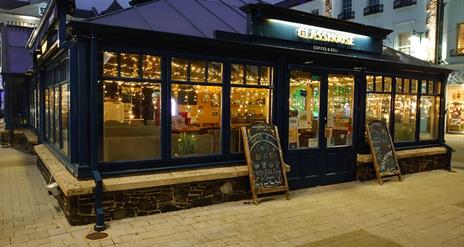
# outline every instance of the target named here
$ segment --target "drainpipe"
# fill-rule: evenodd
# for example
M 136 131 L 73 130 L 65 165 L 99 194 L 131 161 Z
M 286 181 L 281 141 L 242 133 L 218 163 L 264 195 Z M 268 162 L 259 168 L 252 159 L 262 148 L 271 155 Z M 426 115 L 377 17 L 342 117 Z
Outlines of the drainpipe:
M 103 184 L 101 175 L 98 170 L 97 135 L 97 128 L 93 127 L 97 125 L 97 111 L 90 111 L 90 123 L 91 127 L 89 128 L 90 140 L 89 146 L 90 148 L 90 155 L 91 173 L 95 183 L 94 193 L 95 197 L 95 201 L 96 223 L 93 230 L 100 232 L 106 230 L 107 226 L 104 222 L 104 213 L 102 203 Z M 90 39 L 90 81 L 89 85 L 90 107 L 95 107 L 98 103 L 97 99 L 98 95 L 97 72 L 97 38 L 93 32 Z
M 442 62 L 442 46 L 443 36 L 444 10 L 446 3 L 445 4 L 443 0 L 438 0 L 437 3 L 437 21 L 436 34 L 436 38 L 435 45 L 436 43 L 435 57 L 435 64 L 441 64 Z

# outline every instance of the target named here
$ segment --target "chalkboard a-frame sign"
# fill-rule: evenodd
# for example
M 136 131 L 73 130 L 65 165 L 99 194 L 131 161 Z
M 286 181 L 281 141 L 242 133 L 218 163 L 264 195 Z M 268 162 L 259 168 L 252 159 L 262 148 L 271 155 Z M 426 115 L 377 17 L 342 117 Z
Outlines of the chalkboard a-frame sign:
M 366 124 L 369 145 L 373 157 L 375 169 L 379 184 L 383 183 L 382 177 L 398 176 L 398 178 L 401 182 L 401 174 L 397 158 L 392 140 L 388 129 L 385 123 L 379 120 L 375 120 Z
M 260 122 L 247 126 L 241 127 L 246 158 L 248 166 L 250 182 L 254 204 L 258 204 L 258 195 L 261 194 L 277 192 L 284 192 L 288 201 L 289 198 L 288 183 L 285 171 L 281 146 L 277 128 L 273 125 Z

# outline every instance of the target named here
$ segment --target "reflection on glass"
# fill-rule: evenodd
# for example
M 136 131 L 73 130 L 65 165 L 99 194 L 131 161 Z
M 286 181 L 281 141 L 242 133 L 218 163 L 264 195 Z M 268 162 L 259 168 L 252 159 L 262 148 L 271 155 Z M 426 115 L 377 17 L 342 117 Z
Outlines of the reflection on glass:
M 240 64 L 232 64 L 231 69 L 231 83 L 234 84 L 243 84 L 244 80 L 244 66 Z
M 391 92 L 392 78 L 390 77 L 384 77 L 384 92 Z
M 433 96 L 422 96 L 420 99 L 420 140 L 432 140 L 438 138 L 438 134 L 439 102 L 439 97 Z
M 217 83 L 222 83 L 223 69 L 223 64 L 219 62 L 209 62 L 208 65 L 208 82 Z
M 433 83 L 434 85 L 433 81 L 428 81 L 428 94 L 434 94 L 434 87 Z
M 171 79 L 177 81 L 187 81 L 188 61 L 187 59 L 173 58 L 172 57 L 171 68 Z
M 206 81 L 205 76 L 206 67 L 205 66 L 205 61 L 197 60 L 191 60 L 190 65 L 190 81 L 195 82 L 204 82 Z
M 408 79 L 404 78 L 403 81 L 403 92 L 405 93 L 409 93 L 410 91 L 410 79 Z
M 423 80 L 421 82 L 421 94 L 427 94 L 427 81 Z
M 390 94 L 381 94 L 369 93 L 367 94 L 366 103 L 366 123 L 368 123 L 373 120 L 379 120 L 385 122 L 387 126 L 389 125 L 390 111 L 390 106 L 391 98 Z
M 394 138 L 395 142 L 411 141 L 415 141 L 415 133 L 416 113 L 417 97 L 413 95 L 396 95 L 395 102 L 395 117 Z
M 51 139 L 50 130 L 50 95 L 50 91 L 47 87 L 47 89 L 45 89 L 45 128 L 44 133 L 46 138 L 50 140 Z
M 260 81 L 260 85 L 271 85 L 272 75 L 272 71 L 271 67 L 267 66 L 261 66 L 260 71 L 261 69 Z
M 246 84 L 249 85 L 258 85 L 258 80 L 259 76 L 258 71 L 258 66 L 254 65 L 246 65 Z
M 60 104 L 59 87 L 57 86 L 53 88 L 54 92 L 54 136 L 54 143 L 59 146 L 60 144 L 60 121 L 60 112 L 59 108 Z
M 269 123 L 270 115 L 270 103 L 271 96 L 270 89 L 264 88 L 248 88 L 232 87 L 231 90 L 230 100 L 231 122 L 230 144 L 231 152 L 243 152 L 243 146 L 241 138 L 240 127 L 249 125 L 255 122 L 264 122 Z
M 143 78 L 150 79 L 161 79 L 161 58 L 157 56 L 148 55 L 144 55 L 143 58 Z
M 374 76 L 368 75 L 366 77 L 367 87 L 367 91 L 374 91 Z
M 218 86 L 182 85 L 173 84 L 171 96 L 172 98 L 171 103 L 177 115 L 171 111 L 171 153 L 172 157 L 196 156 L 217 154 L 221 153 L 221 122 L 222 88 Z
M 411 82 L 411 92 L 412 94 L 416 94 L 417 93 L 418 81 L 417 79 L 412 79 Z
M 69 105 L 70 101 L 69 88 L 69 83 L 67 83 L 60 86 L 61 94 L 61 113 L 62 131 L 62 135 L 63 145 L 61 150 L 65 153 L 64 154 L 68 155 L 69 151 L 68 146 L 68 142 L 69 134 L 68 136 L 69 116 Z
M 346 75 L 329 75 L 328 80 L 328 108 L 326 133 L 327 139 L 327 147 L 348 145 L 352 144 L 353 103 L 354 89 L 354 77 Z
M 436 81 L 435 84 L 435 94 L 441 94 L 441 83 L 440 81 Z
M 155 159 L 160 157 L 161 140 L 160 135 L 161 111 L 161 102 L 160 83 L 149 83 L 114 81 L 104 81 L 103 85 L 104 101 L 104 126 L 103 161 L 131 160 L 142 160 Z
M 309 148 L 318 147 L 319 104 L 320 86 L 320 77 L 317 75 L 313 75 L 309 72 L 297 71 L 291 71 L 290 80 L 289 105 L 289 135 L 288 139 L 289 145 L 289 149 Z
M 375 76 L 375 91 L 380 92 L 382 92 L 383 91 L 382 86 L 382 76 Z
M 117 57 L 117 53 L 113 52 L 103 52 L 103 76 L 116 77 L 118 76 L 118 68 Z
M 121 53 L 121 69 L 120 74 L 121 72 L 121 77 L 130 78 L 138 78 L 139 76 L 139 55 L 135 54 L 133 54 Z
M 396 78 L 396 92 L 398 93 L 402 93 L 403 91 L 403 89 L 402 78 Z

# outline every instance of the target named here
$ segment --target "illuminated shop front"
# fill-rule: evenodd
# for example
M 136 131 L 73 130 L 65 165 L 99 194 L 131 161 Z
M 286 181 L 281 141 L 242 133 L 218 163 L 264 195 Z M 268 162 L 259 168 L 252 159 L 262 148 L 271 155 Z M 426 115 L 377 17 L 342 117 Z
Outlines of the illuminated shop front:
M 448 99 L 447 122 L 447 133 L 464 133 L 464 84 L 460 85 L 450 85 L 448 88 L 448 95 L 449 99 Z
M 177 12 L 162 22 L 179 24 L 146 26 L 144 21 L 128 21 L 124 15 L 134 13 L 134 8 L 83 21 L 70 21 L 66 26 L 73 36 L 64 36 L 58 25 L 48 27 L 57 32 L 52 35 L 38 34 L 29 44 L 36 50 L 38 71 L 45 71 L 37 87 L 40 97 L 34 95 L 34 104 L 40 107 L 36 118 L 41 141 L 55 153 L 78 178 L 89 178 L 95 169 L 105 177 L 207 167 L 224 167 L 245 163 L 240 128 L 256 122 L 274 123 L 278 128 L 286 162 L 292 167 L 289 176 L 290 187 L 295 188 L 354 180 L 357 154 L 369 153 L 365 135 L 365 123 L 374 120 L 386 121 L 397 149 L 409 149 L 444 145 L 444 82 L 449 71 L 409 57 L 382 45 L 382 41 L 392 31 L 261 4 L 252 4 L 241 7 L 200 0 L 207 6 L 216 8 L 218 15 L 204 13 L 204 19 L 186 23 Z M 158 14 L 164 1 L 157 1 L 137 7 L 146 21 Z M 50 45 L 57 36 L 56 42 L 64 42 L 58 46 Z M 183 15 L 192 17 L 193 13 L 184 10 Z M 196 1 L 187 1 L 194 8 Z

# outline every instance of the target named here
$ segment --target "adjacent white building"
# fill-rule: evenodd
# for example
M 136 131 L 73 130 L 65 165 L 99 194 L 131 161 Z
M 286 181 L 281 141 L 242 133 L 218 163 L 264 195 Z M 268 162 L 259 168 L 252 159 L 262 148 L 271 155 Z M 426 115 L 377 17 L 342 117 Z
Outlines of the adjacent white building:
M 448 96 L 447 129 L 448 133 L 464 133 L 464 0 L 287 0 L 277 3 L 278 6 L 355 22 L 393 30 L 383 44 L 420 59 L 443 65 L 457 71 L 450 75 L 447 92 Z

